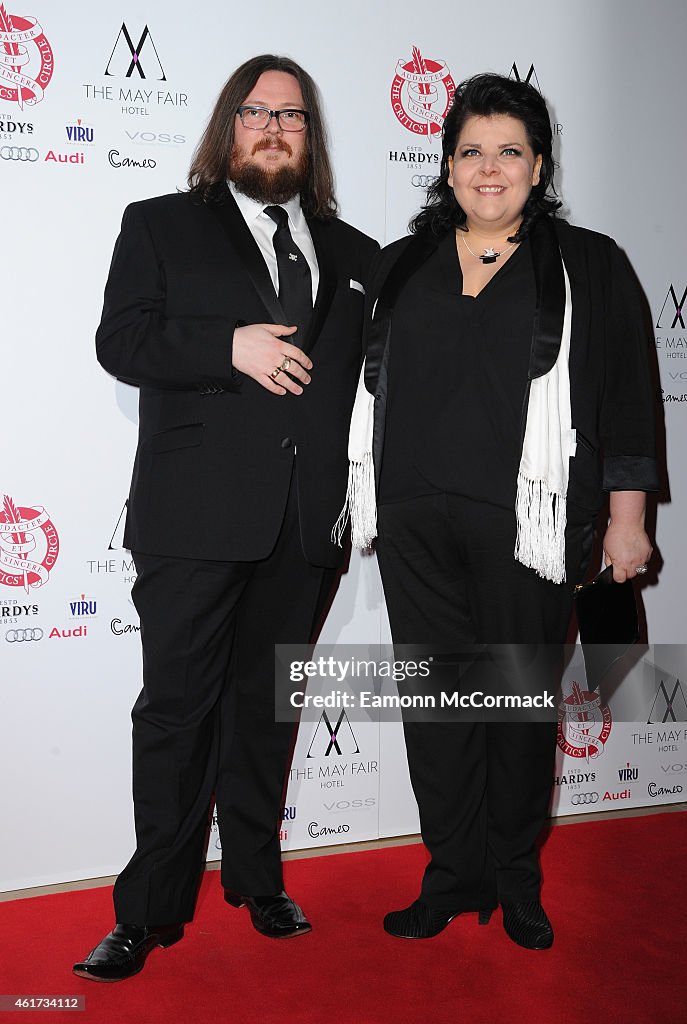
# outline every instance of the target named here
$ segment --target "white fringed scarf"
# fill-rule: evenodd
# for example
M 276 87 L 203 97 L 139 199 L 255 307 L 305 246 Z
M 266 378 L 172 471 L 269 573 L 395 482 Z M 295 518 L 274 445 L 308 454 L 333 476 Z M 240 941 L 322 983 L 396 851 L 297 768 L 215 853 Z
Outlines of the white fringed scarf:
M 565 289 L 565 306 L 561 342 L 556 362 L 546 374 L 531 381 L 523 446 L 517 481 L 516 509 L 517 532 L 514 556 L 520 562 L 555 583 L 565 582 L 565 537 L 569 460 L 576 452 L 576 438 L 571 419 L 569 360 L 572 308 L 570 286 L 567 271 L 562 260 Z M 351 421 L 348 446 L 349 474 L 346 501 L 332 532 L 332 541 L 340 546 L 350 515 L 353 547 L 363 549 L 369 547 L 377 534 L 375 480 L 372 454 L 375 398 L 365 387 L 365 365 L 362 366 Z

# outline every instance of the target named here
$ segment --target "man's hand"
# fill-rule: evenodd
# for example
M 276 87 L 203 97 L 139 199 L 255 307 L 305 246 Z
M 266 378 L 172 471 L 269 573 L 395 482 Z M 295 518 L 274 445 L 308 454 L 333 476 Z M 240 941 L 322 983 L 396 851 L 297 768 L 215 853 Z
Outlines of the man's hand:
M 307 385 L 311 379 L 308 372 L 312 367 L 312 362 L 302 350 L 284 340 L 284 336 L 292 335 L 298 327 L 270 324 L 253 324 L 234 329 L 232 365 L 240 372 L 252 378 L 266 389 L 277 395 L 284 395 L 288 391 L 295 395 L 303 394 L 302 384 Z M 273 377 L 274 372 L 286 359 L 290 360 L 288 367 Z

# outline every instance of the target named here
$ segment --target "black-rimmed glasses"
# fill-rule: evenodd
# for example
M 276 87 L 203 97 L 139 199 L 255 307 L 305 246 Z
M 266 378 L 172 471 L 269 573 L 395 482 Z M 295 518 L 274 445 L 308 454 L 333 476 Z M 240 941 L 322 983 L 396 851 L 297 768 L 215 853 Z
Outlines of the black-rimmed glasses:
M 298 109 L 285 109 L 277 111 L 260 106 L 243 105 L 238 108 L 237 113 L 241 120 L 243 127 L 256 130 L 264 130 L 271 122 L 272 118 L 276 118 L 279 128 L 286 132 L 299 132 L 304 130 L 309 120 L 309 112 Z

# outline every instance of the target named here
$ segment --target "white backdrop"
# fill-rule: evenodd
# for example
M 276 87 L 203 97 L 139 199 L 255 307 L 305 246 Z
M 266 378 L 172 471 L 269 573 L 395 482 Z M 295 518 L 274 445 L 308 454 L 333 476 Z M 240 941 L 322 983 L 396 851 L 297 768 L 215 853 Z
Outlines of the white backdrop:
M 548 99 L 556 126 L 559 185 L 572 221 L 615 236 L 628 252 L 650 304 L 663 394 L 672 497 L 659 505 L 656 530 L 660 585 L 652 578 L 642 592 L 652 644 L 684 641 L 680 583 L 687 569 L 682 520 L 687 474 L 681 450 L 687 412 L 687 336 L 682 309 L 687 285 L 684 221 L 684 45 L 687 16 L 683 0 L 578 0 L 576 4 L 492 1 L 488 9 L 439 0 L 421 14 L 409 0 L 394 5 L 351 0 L 341 10 L 305 0 L 286 18 L 281 3 L 264 0 L 258 18 L 241 19 L 242 9 L 209 0 L 183 21 L 161 0 L 94 7 L 85 0 L 11 0 L 0 8 L 0 146 L 2 298 L 2 457 L 0 475 L 0 604 L 2 811 L 4 839 L 0 853 L 0 890 L 114 873 L 126 862 L 134 844 L 128 774 L 131 706 L 141 684 L 136 614 L 130 601 L 131 559 L 121 545 L 122 516 L 136 437 L 136 391 L 109 378 L 96 364 L 92 344 L 112 248 L 126 202 L 183 188 L 191 152 L 224 79 L 240 62 L 260 51 L 287 53 L 311 71 L 324 93 L 343 217 L 383 242 L 403 234 L 438 160 L 438 133 L 452 83 L 484 69 L 531 78 Z M 413 832 L 418 828 L 398 725 L 355 724 L 337 752 L 326 754 L 309 728 L 302 731 L 295 754 L 283 824 L 284 847 L 300 847 Z M 581 752 L 563 735 L 553 797 L 557 813 L 678 800 L 687 780 L 687 710 L 678 666 L 667 666 L 664 685 L 677 721 L 638 711 L 644 726 L 629 726 L 598 709 L 597 745 Z M 354 557 L 322 635 L 325 642 L 376 643 L 390 638 L 375 559 Z M 12 563 L 21 554 L 34 564 L 25 577 Z

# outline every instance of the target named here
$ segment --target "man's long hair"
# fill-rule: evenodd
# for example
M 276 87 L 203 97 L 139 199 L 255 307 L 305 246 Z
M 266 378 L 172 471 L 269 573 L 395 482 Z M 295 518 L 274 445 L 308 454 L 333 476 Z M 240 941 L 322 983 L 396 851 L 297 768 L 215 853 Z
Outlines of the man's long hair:
M 301 204 L 306 215 L 322 218 L 330 218 L 336 215 L 338 207 L 334 192 L 333 174 L 329 157 L 327 137 L 318 88 L 309 74 L 290 58 L 268 54 L 264 54 L 248 60 L 233 73 L 222 89 L 205 130 L 194 153 L 187 180 L 190 191 L 199 195 L 206 201 L 211 201 L 227 179 L 234 142 L 237 111 L 264 72 L 275 71 L 287 73 L 298 81 L 309 118 L 306 129 L 310 171 L 307 183 L 301 193 Z

